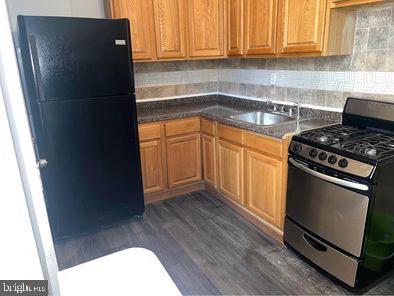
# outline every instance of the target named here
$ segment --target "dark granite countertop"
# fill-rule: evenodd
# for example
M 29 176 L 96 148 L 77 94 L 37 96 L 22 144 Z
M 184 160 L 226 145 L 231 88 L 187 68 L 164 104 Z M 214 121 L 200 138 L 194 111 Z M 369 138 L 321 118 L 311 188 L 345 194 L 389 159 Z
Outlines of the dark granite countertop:
M 259 125 L 233 119 L 229 116 L 254 111 L 268 111 L 266 103 L 220 96 L 209 96 L 202 97 L 179 99 L 168 101 L 160 101 L 145 103 L 138 103 L 138 123 L 144 123 L 197 116 L 213 120 L 228 125 L 270 136 L 278 138 L 282 138 L 287 134 L 296 132 L 297 127 L 296 120 L 268 126 Z M 340 114 L 332 112 L 301 108 L 300 131 L 303 131 L 328 125 L 333 124 L 340 121 Z

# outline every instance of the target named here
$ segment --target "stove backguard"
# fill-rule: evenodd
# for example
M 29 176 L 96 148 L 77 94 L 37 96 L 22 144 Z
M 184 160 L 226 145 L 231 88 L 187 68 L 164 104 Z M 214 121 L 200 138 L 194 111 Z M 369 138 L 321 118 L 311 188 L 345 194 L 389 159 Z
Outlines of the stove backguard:
M 350 125 L 365 128 L 365 127 L 394 132 L 394 104 L 386 102 L 381 102 L 363 99 L 353 98 L 348 98 L 346 102 L 343 114 L 342 121 L 343 125 Z

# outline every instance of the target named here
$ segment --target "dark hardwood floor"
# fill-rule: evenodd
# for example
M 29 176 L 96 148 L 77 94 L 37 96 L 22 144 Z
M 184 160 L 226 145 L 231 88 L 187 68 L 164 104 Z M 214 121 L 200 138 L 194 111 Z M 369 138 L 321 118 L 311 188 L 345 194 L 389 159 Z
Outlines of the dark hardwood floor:
M 144 218 L 131 220 L 86 236 L 56 244 L 56 251 L 60 270 L 64 269 L 98 257 L 131 247 L 142 247 L 152 250 L 159 258 L 182 293 L 187 295 L 194 294 L 328 294 L 350 294 L 305 263 L 284 246 L 279 244 L 219 201 L 203 191 L 181 196 L 174 199 L 147 205 Z M 368 292 L 368 294 L 394 294 L 394 275 Z

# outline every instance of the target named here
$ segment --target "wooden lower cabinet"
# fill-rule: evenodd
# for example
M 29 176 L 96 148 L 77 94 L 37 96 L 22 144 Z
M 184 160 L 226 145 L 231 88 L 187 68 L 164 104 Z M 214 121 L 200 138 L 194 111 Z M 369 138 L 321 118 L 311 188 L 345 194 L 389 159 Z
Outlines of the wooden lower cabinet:
M 224 194 L 235 201 L 241 204 L 244 204 L 243 183 L 243 149 L 242 147 L 223 140 L 219 140 L 218 145 L 219 173 L 219 190 Z
M 200 134 L 192 134 L 194 135 L 179 136 L 166 139 L 168 186 L 170 188 L 188 184 L 202 179 L 201 166 L 201 157 Z
M 283 228 L 287 170 L 287 150 L 289 141 L 269 137 L 203 119 L 201 120 L 197 117 L 139 125 L 141 159 L 144 190 L 147 200 L 154 201 L 185 193 L 181 190 L 201 190 L 204 185 L 201 181 L 203 177 L 208 190 L 212 190 L 220 196 L 225 203 L 237 210 L 247 219 L 274 237 L 281 237 Z
M 246 149 L 246 198 L 247 207 L 253 212 L 271 224 L 281 228 L 281 222 L 280 220 L 281 214 L 282 184 L 282 161 L 266 156 L 263 154 Z
M 161 147 L 162 145 L 160 140 L 153 140 L 155 141 L 144 142 L 140 143 L 141 166 L 142 170 L 143 184 L 144 193 L 153 193 L 161 191 L 164 189 L 163 170 L 162 151 Z
M 214 136 L 206 135 L 208 134 L 202 134 L 202 155 L 204 180 L 212 186 L 216 188 L 217 186 L 217 168 L 216 145 L 216 140 Z

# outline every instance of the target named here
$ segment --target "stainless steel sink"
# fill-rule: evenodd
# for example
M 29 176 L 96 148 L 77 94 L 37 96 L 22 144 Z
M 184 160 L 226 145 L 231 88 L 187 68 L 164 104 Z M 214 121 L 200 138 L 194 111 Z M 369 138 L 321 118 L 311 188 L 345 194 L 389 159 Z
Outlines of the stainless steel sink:
M 252 112 L 235 115 L 231 116 L 232 119 L 236 119 L 237 120 L 255 124 L 268 126 L 269 125 L 273 125 L 285 122 L 294 121 L 295 119 L 289 116 L 277 114 L 275 114 L 267 112 L 255 111 L 257 112 Z

